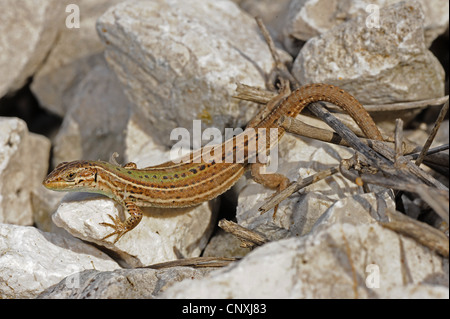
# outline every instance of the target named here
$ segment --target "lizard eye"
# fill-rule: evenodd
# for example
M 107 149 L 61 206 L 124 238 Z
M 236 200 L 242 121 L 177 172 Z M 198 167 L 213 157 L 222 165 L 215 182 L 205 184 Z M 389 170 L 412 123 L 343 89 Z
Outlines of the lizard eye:
M 66 177 L 67 177 L 67 180 L 73 180 L 76 174 L 72 172 L 70 173 L 68 173 Z

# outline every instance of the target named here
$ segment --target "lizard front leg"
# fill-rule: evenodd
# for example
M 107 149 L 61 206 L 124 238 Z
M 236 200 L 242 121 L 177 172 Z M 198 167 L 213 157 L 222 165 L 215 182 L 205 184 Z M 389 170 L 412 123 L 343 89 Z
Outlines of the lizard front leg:
M 123 204 L 124 208 L 130 215 L 123 223 L 118 216 L 114 217 L 108 213 L 108 215 L 114 224 L 103 222 L 99 225 L 107 226 L 113 228 L 114 231 L 101 239 L 104 240 L 114 235 L 118 235 L 117 236 L 113 243 L 115 244 L 123 235 L 134 228 L 138 225 L 142 218 L 142 211 L 134 202 L 129 200 L 125 200 Z
M 137 167 L 136 163 L 132 162 L 130 162 L 125 164 L 121 167 L 130 169 L 136 169 Z

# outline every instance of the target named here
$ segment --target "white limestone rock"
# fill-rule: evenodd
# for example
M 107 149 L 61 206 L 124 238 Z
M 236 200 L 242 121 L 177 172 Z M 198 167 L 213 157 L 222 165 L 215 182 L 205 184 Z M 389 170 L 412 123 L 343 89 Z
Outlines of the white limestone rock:
M 70 4 L 75 4 L 78 8 L 80 16 L 80 23 L 79 28 L 68 28 L 65 23 L 60 23 L 57 29 L 59 35 L 43 65 L 34 76 L 31 86 L 32 91 L 38 99 L 41 106 L 54 113 L 63 116 L 72 106 L 71 102 L 78 91 L 78 85 L 92 68 L 100 64 L 105 64 L 103 56 L 104 47 L 97 34 L 95 26 L 97 18 L 106 11 L 109 7 L 124 0 L 60 0 L 57 2 L 62 4 L 59 15 L 73 23 L 72 17 L 75 13 L 71 7 L 67 7 L 72 11 L 66 13 L 65 8 Z
M 108 238 L 106 242 L 101 239 L 111 233 L 114 229 L 99 224 L 103 222 L 112 223 L 107 214 L 115 216 L 119 215 L 124 221 L 122 208 L 112 200 L 99 195 L 82 193 L 74 193 L 66 196 L 53 217 L 53 221 L 57 226 L 62 227 L 74 236 L 106 247 L 116 252 L 129 266 L 138 267 L 178 259 L 180 254 L 185 257 L 198 257 L 206 244 L 215 224 L 216 216 L 210 202 L 206 202 L 197 207 L 178 209 L 165 209 L 143 208 L 144 215 L 138 226 L 124 235 L 117 243 L 113 244 L 115 236 Z
M 360 102 L 370 104 L 379 104 L 418 100 L 440 97 L 444 95 L 444 71 L 439 62 L 425 45 L 423 27 L 424 16 L 419 3 L 415 1 L 399 3 L 380 9 L 380 28 L 366 28 L 365 16 L 359 16 L 335 27 L 319 36 L 312 38 L 305 44 L 293 65 L 293 74 L 302 84 L 317 82 L 323 82 L 337 85 L 353 94 Z
M 125 140 L 124 163 L 131 161 L 136 163 L 138 167 L 147 167 L 157 165 L 166 162 L 170 160 L 170 151 L 165 147 L 155 142 L 154 138 L 148 134 L 148 123 L 136 113 L 131 113 L 125 132 L 126 132 Z
M 29 133 L 26 125 L 24 121 L 16 118 L 8 118 L 0 117 L 0 222 L 25 225 L 31 225 L 33 222 L 33 210 L 31 200 L 32 193 L 42 186 L 41 184 L 47 172 L 50 147 L 50 141 L 45 137 L 35 134 Z
M 187 267 L 175 267 L 171 268 L 158 270 L 152 269 L 124 269 L 100 272 L 96 270 L 87 270 L 79 273 L 79 285 L 74 288 L 68 280 L 63 280 L 59 283 L 47 289 L 38 296 L 39 299 L 110 299 L 141 299 L 154 298 L 172 284 L 185 279 L 189 280 L 202 278 L 209 270 L 201 269 L 194 269 Z
M 46 57 L 57 36 L 59 26 L 62 22 L 64 17 L 64 10 L 61 0 L 24 1 L 19 4 L 14 0 L 2 0 L 0 14 L 0 74 L 2 75 L 0 79 L 0 97 L 4 96 L 7 92 L 12 92 L 22 87 L 30 76 L 39 68 Z
M 355 207 L 353 199 L 339 202 L 329 209 L 326 215 L 308 235 L 276 241 L 257 248 L 239 261 L 223 269 L 211 273 L 202 279 L 174 284 L 162 294 L 160 298 L 383 298 L 398 297 L 393 291 L 404 291 L 404 298 L 418 298 L 417 289 L 409 289 L 410 285 L 421 286 L 420 298 L 446 297 L 442 289 L 448 289 L 448 259 L 441 257 L 410 238 L 398 234 L 381 226 L 370 217 L 363 205 Z M 368 195 L 360 197 L 370 205 L 377 205 Z
M 74 287 L 78 282 L 78 273 L 83 270 L 94 269 L 101 271 L 109 271 L 121 268 L 118 264 L 101 251 L 77 239 L 63 237 L 59 235 L 41 232 L 35 228 L 31 227 L 0 224 L 0 299 L 8 298 L 12 299 L 23 298 L 34 298 L 44 290 L 66 278 L 66 284 Z
M 387 292 L 386 298 L 389 299 L 449 299 L 449 288 L 444 286 L 439 286 L 414 284 L 410 284 L 403 287 L 397 287 Z
M 344 1 L 332 0 L 293 0 L 290 5 L 289 14 L 286 20 L 283 32 L 285 36 L 285 42 L 289 44 L 292 38 L 294 38 L 306 41 L 313 37 L 317 36 L 330 30 L 336 26 L 357 16 L 365 16 L 369 22 L 375 21 L 378 11 L 383 7 L 400 2 L 399 0 L 348 0 Z M 448 26 L 449 20 L 449 2 L 446 0 L 418 0 L 424 13 L 424 23 L 425 41 L 428 48 L 434 39 L 445 31 Z
M 113 152 L 123 155 L 125 151 L 125 132 L 131 112 L 131 106 L 123 92 L 121 86 L 113 72 L 104 64 L 99 64 L 89 71 L 86 75 L 78 84 L 77 89 L 70 103 L 71 107 L 64 118 L 62 125 L 54 141 L 53 162 L 55 166 L 60 162 L 79 159 L 94 160 L 108 160 Z
M 250 252 L 250 248 L 244 248 L 240 247 L 241 242 L 238 238 L 231 234 L 220 230 L 210 239 L 202 254 L 203 257 L 242 257 Z
M 47 232 L 53 232 L 59 228 L 55 226 L 52 220 L 52 215 L 56 210 L 65 194 L 61 192 L 61 193 L 49 190 L 41 185 L 32 192 L 31 201 L 33 209 L 33 213 L 34 225 L 40 230 Z
M 161 0 L 157 1 L 133 1 L 121 3 L 107 11 L 98 21 L 97 28 L 99 34 L 106 46 L 106 59 L 124 86 L 126 94 L 139 110 L 148 123 L 156 140 L 164 145 L 172 145 L 173 141 L 169 140 L 170 133 L 174 127 L 182 127 L 192 131 L 192 119 L 202 119 L 202 128 L 213 125 L 222 131 L 224 127 L 238 127 L 246 124 L 256 109 L 252 104 L 231 98 L 235 93 L 236 82 L 263 87 L 265 74 L 269 72 L 273 64 L 272 58 L 266 44 L 260 35 L 255 20 L 242 11 L 232 1 L 200 1 Z

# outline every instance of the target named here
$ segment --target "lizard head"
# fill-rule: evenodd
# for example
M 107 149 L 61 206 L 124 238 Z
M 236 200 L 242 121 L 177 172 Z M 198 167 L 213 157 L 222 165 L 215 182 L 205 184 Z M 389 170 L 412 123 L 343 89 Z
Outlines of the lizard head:
M 85 161 L 73 161 L 71 162 L 62 162 L 44 179 L 43 184 L 46 188 L 57 191 L 69 191 L 73 190 L 78 191 L 93 191 L 96 185 L 97 177 L 97 169 L 93 162 Z

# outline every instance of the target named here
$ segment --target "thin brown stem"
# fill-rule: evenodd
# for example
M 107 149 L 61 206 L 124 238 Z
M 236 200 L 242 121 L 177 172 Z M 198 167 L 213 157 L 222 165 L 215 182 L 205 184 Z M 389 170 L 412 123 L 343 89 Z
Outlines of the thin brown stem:
M 418 167 L 421 164 L 425 156 L 425 155 L 432 143 L 443 120 L 444 119 L 449 107 L 449 101 L 447 98 L 447 101 L 441 109 L 441 110 L 435 123 L 432 130 L 425 143 L 415 163 Z

